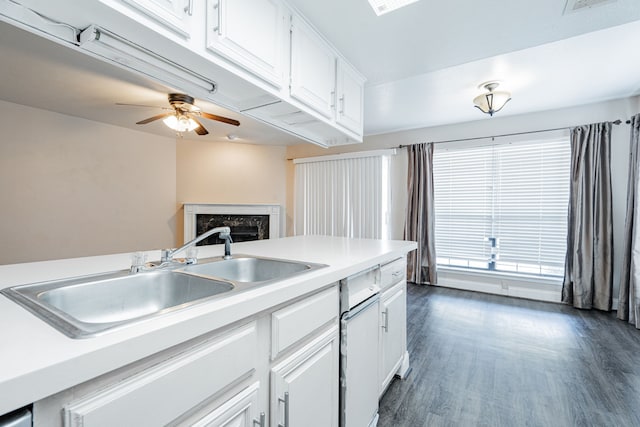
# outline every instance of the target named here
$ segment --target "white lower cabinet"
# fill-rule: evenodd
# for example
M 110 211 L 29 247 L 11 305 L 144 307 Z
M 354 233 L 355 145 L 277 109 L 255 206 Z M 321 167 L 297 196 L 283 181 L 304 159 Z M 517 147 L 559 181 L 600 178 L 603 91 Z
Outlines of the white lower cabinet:
M 402 281 L 384 293 L 381 299 L 381 321 L 380 344 L 381 349 L 380 365 L 381 369 L 380 376 L 380 393 L 383 393 L 400 367 L 406 350 L 406 281 Z
M 236 427 L 339 427 L 339 371 L 340 357 L 338 284 L 334 283 L 320 291 L 262 312 L 239 324 L 153 355 L 34 403 L 34 427 L 185 426 Z M 390 309 L 395 306 L 395 297 L 388 299 Z M 377 322 L 375 314 L 372 321 Z
M 193 427 L 266 427 L 266 414 L 263 412 L 259 412 L 259 399 L 260 383 L 256 382 L 245 389 L 240 393 L 235 396 L 197 421 L 190 424 Z
M 168 424 L 195 409 L 204 401 L 210 399 L 222 390 L 251 376 L 257 366 L 257 330 L 255 322 L 251 322 L 166 360 L 103 389 L 73 401 L 63 407 L 64 425 L 69 427 L 146 426 L 154 427 Z
M 300 344 L 304 338 L 325 327 L 332 322 L 337 322 L 339 311 L 339 289 L 335 286 L 329 289 L 306 298 L 272 313 L 271 318 L 271 355 L 272 361 L 288 350 Z
M 380 360 L 379 371 L 379 392 L 381 397 L 395 376 L 405 377 L 409 367 L 409 356 L 407 351 L 406 332 L 407 321 L 406 316 L 407 295 L 406 290 L 406 258 L 402 257 L 381 267 L 381 285 L 382 293 L 380 299 L 380 322 L 379 345 Z
M 338 393 L 338 371 L 339 355 L 338 326 L 334 325 L 321 335 L 272 368 L 271 373 L 271 425 L 286 427 L 337 427 L 338 421 L 339 398 Z

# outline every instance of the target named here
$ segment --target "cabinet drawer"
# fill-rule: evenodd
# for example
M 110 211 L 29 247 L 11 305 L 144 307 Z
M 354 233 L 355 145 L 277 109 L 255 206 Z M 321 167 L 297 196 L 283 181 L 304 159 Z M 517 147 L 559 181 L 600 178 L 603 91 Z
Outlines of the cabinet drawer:
M 75 401 L 64 407 L 64 425 L 89 427 L 122 425 L 151 426 L 165 425 L 190 410 L 198 403 L 214 395 L 224 388 L 252 374 L 257 364 L 256 357 L 258 346 L 256 326 L 254 322 L 238 328 L 211 341 L 200 345 L 98 392 Z
M 403 257 L 393 261 L 381 267 L 381 289 L 385 289 L 397 283 L 406 278 L 406 258 Z
M 271 356 L 273 360 L 282 352 L 301 339 L 315 331 L 319 328 L 333 320 L 337 319 L 339 310 L 338 288 L 335 286 L 332 288 L 298 302 L 292 305 L 277 311 L 272 314 L 272 343 Z

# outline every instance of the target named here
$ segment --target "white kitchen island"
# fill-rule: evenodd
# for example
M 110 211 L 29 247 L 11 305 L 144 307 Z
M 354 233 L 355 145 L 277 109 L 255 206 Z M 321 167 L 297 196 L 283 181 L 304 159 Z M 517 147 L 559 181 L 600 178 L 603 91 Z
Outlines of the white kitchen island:
M 256 404 L 251 416 L 259 420 L 261 413 L 266 412 L 267 425 L 276 423 L 290 408 L 281 408 L 282 402 L 269 398 L 280 375 L 285 375 L 321 354 L 327 354 L 326 361 L 332 361 L 337 337 L 337 282 L 356 273 L 401 258 L 416 247 L 415 242 L 354 239 L 318 236 L 300 236 L 287 238 L 238 243 L 232 246 L 233 253 L 327 264 L 325 268 L 239 293 L 230 293 L 187 308 L 137 322 L 99 336 L 83 339 L 71 339 L 9 299 L 0 295 L 0 414 L 34 403 L 34 426 L 78 425 L 72 419 L 62 420 L 62 407 L 82 411 L 92 404 L 85 396 L 94 396 L 100 388 L 109 391 L 111 396 L 125 392 L 114 387 L 130 378 L 148 378 L 147 371 L 159 376 L 168 361 L 196 358 L 201 354 L 216 354 L 214 350 L 233 335 L 229 331 L 239 331 L 241 337 L 252 337 L 248 347 L 257 354 L 248 363 L 254 363 L 230 382 L 213 386 L 211 398 L 193 402 L 194 410 L 181 418 L 176 418 L 176 424 L 207 411 L 216 416 L 234 412 L 233 404 L 222 405 L 232 397 Z M 0 266 L 0 288 L 23 284 L 130 268 L 131 254 L 123 254 Z M 326 318 L 321 329 L 314 325 L 300 343 L 275 351 L 274 336 L 297 336 L 284 329 L 278 333 L 276 318 L 284 327 L 297 328 L 286 323 L 287 319 L 304 319 L 305 313 L 314 318 Z M 233 370 L 234 365 L 244 364 L 241 353 L 213 360 L 221 373 Z M 199 258 L 223 255 L 222 245 L 199 248 Z M 169 404 L 186 391 L 173 389 L 174 397 L 169 396 Z M 148 260 L 159 259 L 159 251 L 149 251 Z M 156 403 L 159 410 L 163 405 L 161 397 Z M 298 320 L 302 331 L 307 322 Z M 213 373 L 212 378 L 224 376 Z

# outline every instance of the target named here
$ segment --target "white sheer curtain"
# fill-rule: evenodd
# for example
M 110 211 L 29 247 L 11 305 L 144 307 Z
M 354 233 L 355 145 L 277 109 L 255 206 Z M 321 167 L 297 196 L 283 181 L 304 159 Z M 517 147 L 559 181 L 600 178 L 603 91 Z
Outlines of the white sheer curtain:
M 295 199 L 294 226 L 296 235 L 325 235 L 362 238 L 389 238 L 388 225 L 389 195 L 389 174 L 391 149 L 382 151 L 360 153 L 347 157 L 329 156 L 295 160 Z

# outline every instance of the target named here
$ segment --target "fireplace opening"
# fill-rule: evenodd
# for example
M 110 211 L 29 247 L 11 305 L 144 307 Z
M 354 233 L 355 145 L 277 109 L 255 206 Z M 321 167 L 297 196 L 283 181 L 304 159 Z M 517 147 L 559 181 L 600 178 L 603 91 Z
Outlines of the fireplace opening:
M 236 242 L 260 240 L 269 238 L 269 215 L 241 215 L 219 214 L 196 214 L 196 235 L 199 235 L 213 228 L 217 227 L 226 226 L 230 227 L 232 240 Z M 225 243 L 216 234 L 198 243 L 199 246 Z

